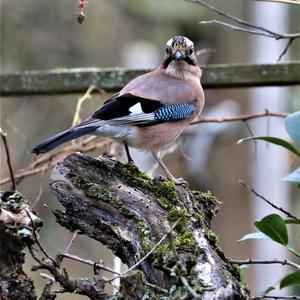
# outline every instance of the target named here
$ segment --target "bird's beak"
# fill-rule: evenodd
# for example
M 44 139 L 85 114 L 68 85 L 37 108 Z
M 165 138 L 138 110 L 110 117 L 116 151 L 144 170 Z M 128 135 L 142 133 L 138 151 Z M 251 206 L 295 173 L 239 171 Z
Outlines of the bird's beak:
M 174 53 L 176 54 L 173 54 L 173 59 L 176 61 L 180 61 L 184 60 L 184 56 L 180 50 L 178 50 Z

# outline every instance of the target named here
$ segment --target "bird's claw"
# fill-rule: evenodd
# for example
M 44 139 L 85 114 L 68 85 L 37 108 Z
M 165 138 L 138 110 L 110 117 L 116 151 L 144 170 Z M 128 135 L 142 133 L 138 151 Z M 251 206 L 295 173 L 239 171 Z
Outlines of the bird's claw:
M 187 188 L 188 186 L 188 182 L 183 178 L 172 178 L 174 179 L 170 179 L 176 184 L 174 185 L 179 185 Z
M 168 181 L 166 180 L 172 181 L 176 184 L 174 185 L 179 185 L 184 187 L 188 187 L 188 182 L 183 178 L 177 178 L 173 177 L 171 178 L 165 177 L 161 175 L 160 175 L 156 177 L 156 180 L 161 181 Z

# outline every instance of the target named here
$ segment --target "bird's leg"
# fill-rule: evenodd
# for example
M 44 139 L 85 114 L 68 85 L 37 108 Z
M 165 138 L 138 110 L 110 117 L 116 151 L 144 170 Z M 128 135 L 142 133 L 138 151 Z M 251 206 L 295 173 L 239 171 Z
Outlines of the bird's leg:
M 154 157 L 157 161 L 164 171 L 168 179 L 173 181 L 175 184 L 182 185 L 187 185 L 187 182 L 182 178 L 175 178 L 168 169 L 156 152 L 153 151 L 152 153 Z
M 128 145 L 125 143 L 124 144 L 126 153 L 128 161 L 128 163 L 130 163 L 134 164 L 134 160 L 132 158 L 130 154 Z

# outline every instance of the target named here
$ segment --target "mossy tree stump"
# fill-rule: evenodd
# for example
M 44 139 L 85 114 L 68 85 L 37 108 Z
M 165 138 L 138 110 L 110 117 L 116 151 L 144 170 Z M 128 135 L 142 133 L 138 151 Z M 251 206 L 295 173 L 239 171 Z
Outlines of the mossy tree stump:
M 210 220 L 217 211 L 218 201 L 209 193 L 203 193 L 189 190 L 182 186 L 175 186 L 172 182 L 156 179 L 152 179 L 132 165 L 126 165 L 104 156 L 98 159 L 94 159 L 77 153 L 73 153 L 67 157 L 55 167 L 52 174 L 50 186 L 61 204 L 65 207 L 65 211 L 54 210 L 57 221 L 63 226 L 72 231 L 78 230 L 82 233 L 104 244 L 127 265 L 131 266 L 136 263 L 151 250 L 164 235 L 169 232 L 172 225 L 176 224 L 170 240 L 166 239 L 152 254 L 137 267 L 140 271 L 128 273 L 121 280 L 121 289 L 114 299 L 195 299 L 190 290 L 198 295 L 200 299 L 249 299 L 249 293 L 246 287 L 240 282 L 239 271 L 236 267 L 228 263 L 218 245 L 217 236 L 210 230 Z M 158 289 L 151 288 L 145 282 L 151 283 L 169 292 L 165 293 Z M 184 286 L 183 281 L 188 282 Z

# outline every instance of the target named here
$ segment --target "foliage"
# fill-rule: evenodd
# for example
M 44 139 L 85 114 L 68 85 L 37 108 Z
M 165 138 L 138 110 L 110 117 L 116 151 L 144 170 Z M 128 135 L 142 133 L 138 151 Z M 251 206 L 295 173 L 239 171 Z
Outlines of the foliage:
M 285 219 L 277 214 L 270 214 L 260 220 L 255 222 L 255 226 L 260 231 L 247 234 L 242 237 L 239 241 L 240 242 L 251 239 L 269 239 L 283 246 L 296 257 L 300 257 L 300 252 L 293 247 L 288 232 L 287 225 L 300 225 L 300 219 L 296 217 Z M 280 138 L 267 136 L 257 136 L 245 138 L 238 141 L 238 143 L 251 140 L 261 140 L 283 147 L 288 150 L 296 156 L 298 162 L 299 162 L 300 154 L 299 148 L 300 144 L 300 110 L 287 116 L 285 123 L 285 129 L 295 144 L 295 145 Z M 298 267 L 298 271 L 290 273 L 280 280 L 279 285 L 280 289 L 291 286 L 300 285 L 300 272 Z M 300 184 L 300 168 L 297 168 L 296 170 L 282 178 L 282 180 L 298 183 L 298 188 Z M 269 286 L 264 290 L 263 295 L 266 295 L 277 288 L 273 286 Z
M 257 136 L 245 138 L 238 141 L 238 145 L 239 144 L 245 141 L 254 140 L 261 140 L 280 146 L 285 148 L 297 156 L 299 161 L 300 155 L 300 151 L 296 148 L 300 148 L 300 111 L 298 111 L 288 115 L 285 122 L 285 128 L 287 132 L 295 143 L 295 146 L 289 142 L 282 139 L 276 137 L 264 136 Z M 300 184 L 300 168 L 297 169 L 282 178 L 282 180 L 287 181 L 294 182 Z

